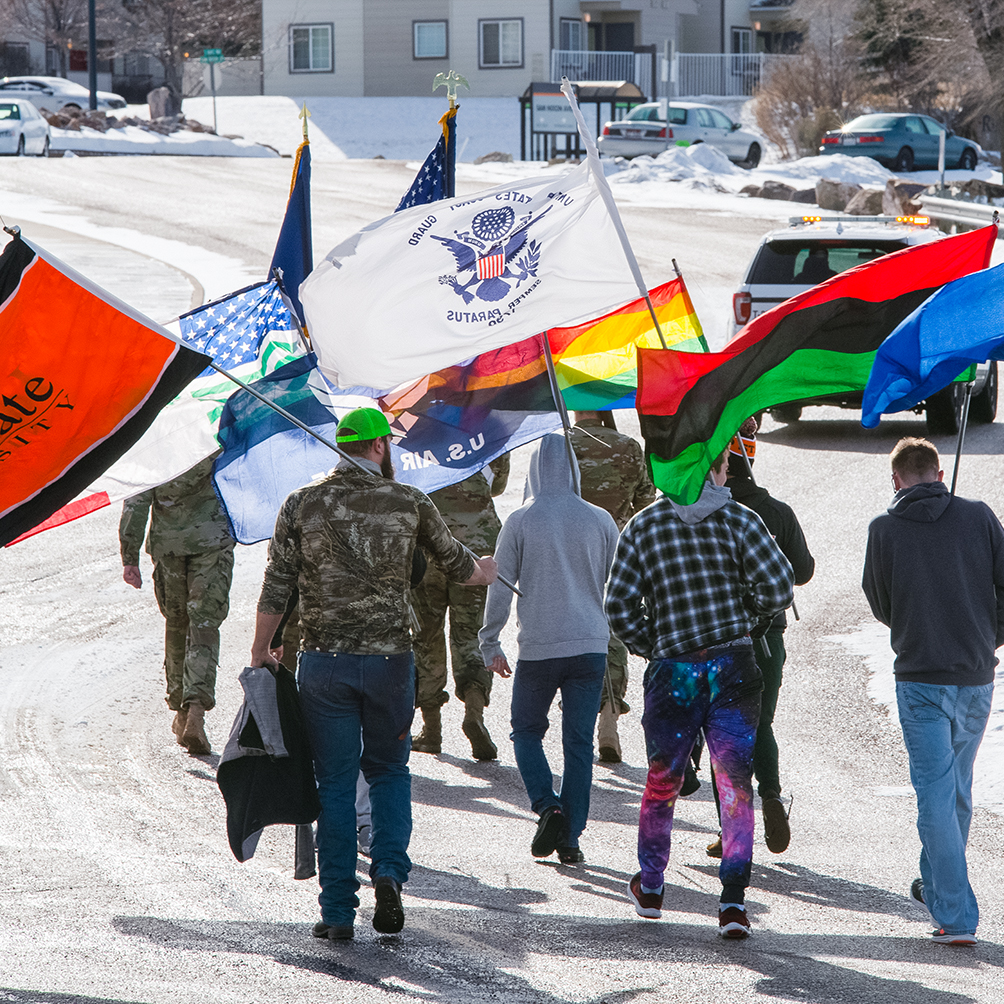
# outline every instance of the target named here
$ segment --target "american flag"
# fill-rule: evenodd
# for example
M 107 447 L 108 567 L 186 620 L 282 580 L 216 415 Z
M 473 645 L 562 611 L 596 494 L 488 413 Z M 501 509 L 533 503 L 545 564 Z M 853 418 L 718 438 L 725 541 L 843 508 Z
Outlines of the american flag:
M 218 365 L 231 370 L 249 362 L 255 362 L 264 339 L 269 332 L 295 330 L 294 322 L 274 279 L 238 291 L 226 297 L 195 309 L 180 317 L 179 322 L 182 338 L 190 346 L 212 357 Z
M 395 212 L 437 201 L 453 196 L 453 174 L 456 166 L 452 163 L 454 150 L 455 109 L 443 116 L 445 127 L 441 121 L 444 130 L 435 147 L 425 160 L 412 185 L 403 197 Z
M 504 251 L 501 250 L 496 253 L 478 257 L 477 262 L 477 276 L 479 280 L 501 276 L 505 268 L 505 258 Z

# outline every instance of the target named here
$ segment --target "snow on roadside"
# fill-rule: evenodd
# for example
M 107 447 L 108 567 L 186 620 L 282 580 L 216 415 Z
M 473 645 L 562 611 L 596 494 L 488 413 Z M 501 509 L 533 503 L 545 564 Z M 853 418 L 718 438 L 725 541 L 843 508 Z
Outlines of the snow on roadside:
M 55 151 L 95 152 L 103 154 L 138 154 L 245 157 L 277 157 L 277 153 L 267 147 L 246 139 L 230 139 L 210 134 L 182 130 L 166 135 L 148 131 L 136 126 L 126 126 L 120 129 L 110 129 L 106 132 L 85 127 L 75 130 L 51 127 L 51 149 Z
M 973 796 L 974 804 L 1004 816 L 1004 714 L 1004 664 L 997 669 L 994 697 L 990 716 L 974 769 Z M 894 655 L 889 646 L 889 629 L 876 622 L 865 622 L 849 634 L 828 636 L 826 640 L 837 643 L 853 654 L 863 658 L 869 672 L 868 693 L 870 698 L 888 711 L 893 720 L 897 721 L 895 681 L 893 670 Z M 895 795 L 913 795 L 912 789 L 879 789 L 878 794 Z

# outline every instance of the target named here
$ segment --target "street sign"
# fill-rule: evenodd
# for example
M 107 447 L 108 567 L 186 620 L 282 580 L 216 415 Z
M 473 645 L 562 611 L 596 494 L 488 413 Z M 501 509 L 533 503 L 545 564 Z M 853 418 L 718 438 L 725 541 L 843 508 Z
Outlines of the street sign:
M 224 56 L 221 49 L 204 49 L 200 62 L 209 64 L 220 63 L 224 61 Z
M 560 84 L 550 83 L 531 83 L 531 131 L 535 133 L 577 134 L 577 126 L 569 103 L 560 89 Z

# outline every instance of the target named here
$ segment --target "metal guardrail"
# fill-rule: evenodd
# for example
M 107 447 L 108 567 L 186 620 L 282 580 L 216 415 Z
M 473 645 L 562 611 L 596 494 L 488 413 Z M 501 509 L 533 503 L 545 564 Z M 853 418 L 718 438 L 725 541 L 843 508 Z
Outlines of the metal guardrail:
M 1002 208 L 994 206 L 926 195 L 921 194 L 918 198 L 924 213 L 934 219 L 972 228 L 982 227 L 994 222 L 994 214 L 1002 214 Z M 999 229 L 998 239 L 1004 239 L 1004 229 Z

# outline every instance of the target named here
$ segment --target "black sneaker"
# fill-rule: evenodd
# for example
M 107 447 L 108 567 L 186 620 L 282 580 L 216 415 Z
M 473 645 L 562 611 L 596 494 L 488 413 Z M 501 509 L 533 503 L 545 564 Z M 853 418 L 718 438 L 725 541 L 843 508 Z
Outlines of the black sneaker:
M 372 923 L 375 930 L 384 934 L 394 934 L 400 932 L 404 924 L 404 912 L 401 897 L 401 884 L 389 876 L 379 876 L 374 881 L 374 887 L 376 906 Z
M 684 780 L 680 792 L 680 797 L 686 797 L 694 793 L 701 787 L 701 783 L 693 766 L 688 762 L 685 768 Z
M 919 877 L 912 882 L 910 889 L 910 898 L 916 903 L 926 908 L 923 892 L 923 879 Z
M 353 925 L 327 925 L 323 921 L 315 924 L 312 929 L 312 937 L 320 939 L 325 939 L 335 941 L 341 941 L 352 940 L 354 937 L 354 929 Z
M 974 933 L 960 933 L 952 934 L 946 933 L 943 928 L 932 932 L 931 939 L 934 943 L 951 945 L 961 947 L 974 947 L 978 942 Z
M 570 847 L 558 846 L 557 852 L 560 863 L 565 865 L 580 864 L 585 862 L 584 854 L 579 847 Z
M 535 857 L 547 857 L 555 851 L 565 826 L 565 822 L 561 809 L 557 806 L 549 806 L 540 816 L 535 836 L 531 845 L 531 854 Z

